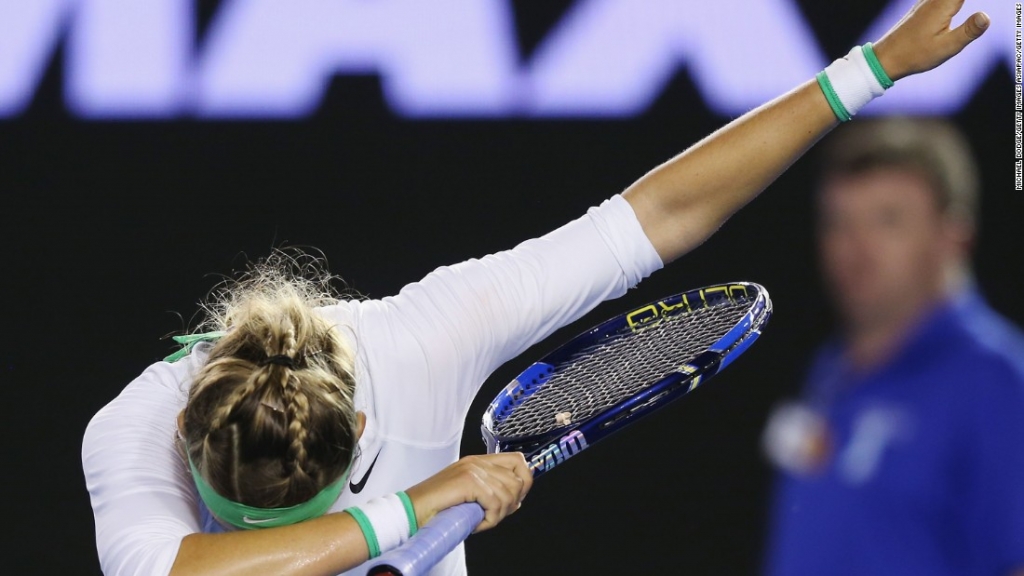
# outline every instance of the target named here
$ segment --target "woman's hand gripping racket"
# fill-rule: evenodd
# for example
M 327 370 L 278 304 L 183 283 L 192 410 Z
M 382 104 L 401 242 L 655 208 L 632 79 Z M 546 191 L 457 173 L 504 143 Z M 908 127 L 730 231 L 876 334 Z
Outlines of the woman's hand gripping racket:
M 732 283 L 705 287 L 667 297 L 611 319 L 575 337 L 525 370 L 494 399 L 483 416 L 482 431 L 488 453 L 522 451 L 535 479 L 609 435 L 692 390 L 729 365 L 755 341 L 771 315 L 772 305 L 767 290 L 755 283 Z M 404 545 L 381 556 L 371 565 L 368 574 L 406 576 L 422 575 L 471 534 L 484 518 L 483 508 L 470 502 L 440 512 Z

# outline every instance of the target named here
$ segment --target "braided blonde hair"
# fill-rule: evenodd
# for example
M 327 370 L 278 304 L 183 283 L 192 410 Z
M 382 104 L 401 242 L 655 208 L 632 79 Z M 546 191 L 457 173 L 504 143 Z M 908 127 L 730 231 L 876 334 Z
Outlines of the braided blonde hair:
M 202 328 L 227 331 L 211 349 L 206 363 L 192 383 L 184 416 L 185 449 L 201 475 L 222 496 L 247 505 L 264 508 L 287 507 L 307 501 L 343 474 L 353 457 L 357 436 L 354 403 L 353 355 L 335 329 L 313 309 L 338 302 L 321 259 L 296 251 L 279 250 L 250 266 L 238 279 L 226 281 L 203 307 L 208 316 Z M 287 356 L 287 362 L 266 362 L 274 356 Z

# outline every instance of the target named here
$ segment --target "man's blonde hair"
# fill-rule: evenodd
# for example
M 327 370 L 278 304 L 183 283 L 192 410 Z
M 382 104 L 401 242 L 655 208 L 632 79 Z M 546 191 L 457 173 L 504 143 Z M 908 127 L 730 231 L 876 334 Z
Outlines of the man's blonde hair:
M 976 225 L 978 207 L 979 185 L 978 169 L 966 137 L 951 121 L 942 118 L 893 116 L 881 118 L 859 119 L 841 127 L 824 141 L 821 151 L 823 179 L 860 174 L 883 168 L 903 168 L 915 171 L 928 180 L 935 193 L 936 205 L 942 213 L 962 219 L 972 226 Z

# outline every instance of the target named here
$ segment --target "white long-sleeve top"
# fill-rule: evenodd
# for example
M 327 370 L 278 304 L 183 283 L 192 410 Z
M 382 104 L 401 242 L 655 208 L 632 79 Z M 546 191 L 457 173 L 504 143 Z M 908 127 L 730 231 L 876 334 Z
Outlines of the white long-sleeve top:
M 376 300 L 349 300 L 317 310 L 348 339 L 356 354 L 355 407 L 367 415 L 348 486 L 330 510 L 337 511 L 413 486 L 457 460 L 467 411 L 480 386 L 494 370 L 558 328 L 572 322 L 603 301 L 618 297 L 663 265 L 628 203 L 618 194 L 581 217 L 544 236 L 525 241 L 513 249 L 434 270 L 422 280 L 405 286 L 398 295 Z M 109 576 L 169 574 L 183 536 L 205 530 L 194 482 L 175 448 L 176 416 L 184 408 L 191 380 L 206 360 L 209 345 L 199 344 L 183 361 L 154 363 L 93 417 L 85 432 L 82 452 L 84 473 L 95 517 L 98 555 L 103 572 Z M 464 552 L 461 546 L 431 571 L 432 576 L 466 574 Z M 358 568 L 345 574 L 363 574 Z

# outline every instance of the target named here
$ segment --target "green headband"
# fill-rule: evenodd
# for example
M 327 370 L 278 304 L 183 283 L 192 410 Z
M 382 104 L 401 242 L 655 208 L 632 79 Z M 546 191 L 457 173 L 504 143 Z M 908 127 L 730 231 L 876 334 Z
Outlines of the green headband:
M 275 527 L 293 524 L 325 514 L 341 494 L 351 470 L 351 463 L 339 479 L 322 490 L 310 500 L 290 507 L 276 508 L 258 508 L 235 502 L 220 495 L 204 480 L 189 456 L 190 468 L 200 496 L 211 513 L 224 522 L 241 529 L 251 529 Z
M 189 465 L 200 497 L 211 513 L 221 520 L 233 526 L 244 529 L 252 529 L 282 526 L 296 523 L 325 514 L 339 497 L 344 487 L 351 470 L 351 463 L 339 479 L 323 489 L 310 500 L 290 507 L 278 508 L 258 508 L 239 503 L 226 498 L 217 493 L 203 478 L 188 455 Z M 212 332 L 179 336 L 173 336 L 174 341 L 183 344 L 182 348 L 164 360 L 168 362 L 175 362 L 189 354 L 194 346 L 200 342 L 214 341 L 224 336 L 227 332 L 217 331 Z
M 194 346 L 201 342 L 212 342 L 222 337 L 228 333 L 224 331 L 215 331 L 213 332 L 174 336 L 171 338 L 176 342 L 183 345 L 179 350 L 166 357 L 163 361 L 172 363 L 177 361 L 189 354 Z

